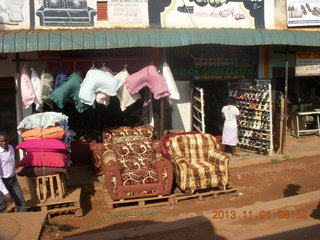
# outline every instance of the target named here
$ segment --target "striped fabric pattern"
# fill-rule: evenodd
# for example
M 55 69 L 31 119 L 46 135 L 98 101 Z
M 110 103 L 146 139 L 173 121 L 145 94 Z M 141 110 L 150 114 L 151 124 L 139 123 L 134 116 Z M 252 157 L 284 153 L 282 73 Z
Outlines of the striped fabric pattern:
M 177 185 L 184 191 L 192 191 L 202 189 L 211 188 L 219 186 L 226 186 L 228 183 L 228 169 L 229 155 L 219 152 L 219 145 L 214 137 L 210 134 L 187 134 L 183 135 L 172 136 L 166 143 L 166 147 L 173 163 Z

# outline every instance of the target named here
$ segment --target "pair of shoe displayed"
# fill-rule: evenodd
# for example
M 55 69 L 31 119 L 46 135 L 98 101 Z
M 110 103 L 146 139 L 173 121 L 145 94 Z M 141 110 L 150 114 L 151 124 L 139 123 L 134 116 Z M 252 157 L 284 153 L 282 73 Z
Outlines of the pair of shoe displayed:
M 184 6 L 177 7 L 177 11 L 179 12 L 186 13 L 192 13 L 194 12 L 194 8 L 193 6 L 189 6 L 183 5 Z

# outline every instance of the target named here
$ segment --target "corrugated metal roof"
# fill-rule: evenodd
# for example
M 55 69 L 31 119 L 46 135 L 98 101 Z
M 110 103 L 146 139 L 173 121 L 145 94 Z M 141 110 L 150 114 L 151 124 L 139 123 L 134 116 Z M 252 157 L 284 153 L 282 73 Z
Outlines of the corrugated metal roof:
M 63 50 L 104 49 L 135 47 L 173 47 L 197 44 L 212 44 L 235 45 L 241 45 L 245 46 L 252 45 L 284 45 L 307 46 L 320 46 L 320 31 L 314 31 L 277 30 L 253 29 L 107 29 L 98 29 L 94 30 L 65 30 L 35 31 L 4 31 L 0 32 L 0 53 L 39 51 L 45 51 L 52 50 L 56 51 Z

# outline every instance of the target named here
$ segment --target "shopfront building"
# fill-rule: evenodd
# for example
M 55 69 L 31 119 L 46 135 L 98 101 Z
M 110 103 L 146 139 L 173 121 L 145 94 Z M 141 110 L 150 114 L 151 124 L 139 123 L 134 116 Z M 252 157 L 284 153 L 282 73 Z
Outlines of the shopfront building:
M 160 138 L 166 129 L 207 132 L 217 136 L 221 135 L 222 121 L 220 114 L 225 98 L 231 96 L 238 97 L 233 88 L 239 81 L 250 82 L 257 80 L 268 81 L 269 100 L 268 113 L 264 118 L 269 119 L 263 139 L 273 139 L 264 148 L 269 149 L 263 154 L 271 154 L 278 151 L 273 145 L 281 144 L 273 137 L 279 124 L 272 121 L 277 112 L 277 91 L 285 95 L 286 82 L 289 82 L 289 95 L 307 81 L 297 81 L 292 72 L 296 65 L 296 53 L 308 51 L 318 52 L 313 48 L 319 46 L 320 34 L 316 31 L 304 31 L 309 25 L 297 20 L 295 11 L 286 7 L 296 4 L 289 1 L 274 2 L 270 0 L 252 1 L 214 1 L 209 3 L 202 1 L 140 1 L 126 0 L 96 1 L 90 0 L 70 1 L 66 0 L 22 1 L 6 1 L 1 8 L 7 10 L 0 13 L 2 20 L 0 38 L 0 51 L 2 55 L 0 67 L 1 78 L 13 77 L 11 84 L 17 83 L 16 96 L 12 101 L 17 108 L 3 117 L 16 116 L 16 124 L 35 110 L 31 107 L 24 109 L 19 94 L 19 71 L 25 64 L 29 72 L 32 67 L 40 75 L 45 68 L 56 78 L 62 68 L 68 75 L 77 69 L 85 75 L 93 65 L 99 68 L 104 64 L 116 74 L 126 67 L 130 75 L 149 65 L 160 66 L 164 60 L 169 64 L 180 95 L 180 99 L 154 99 L 149 89 L 143 89 L 141 98 L 123 112 L 118 99 L 111 97 L 109 107 L 97 104 L 94 108 L 88 109 L 85 114 L 77 112 L 71 102 L 63 109 L 55 109 L 69 114 L 72 126 L 84 142 L 97 137 L 104 126 L 147 124 L 155 125 L 157 132 L 156 137 Z M 256 133 L 253 126 L 257 128 L 262 116 L 250 110 L 255 121 L 246 121 L 242 134 L 245 135 L 243 145 L 250 145 L 249 139 Z M 314 26 L 318 24 L 313 14 L 302 15 Z M 200 90 L 200 102 L 195 98 Z M 286 19 L 288 11 L 292 14 Z M 243 109 L 244 116 L 249 113 Z

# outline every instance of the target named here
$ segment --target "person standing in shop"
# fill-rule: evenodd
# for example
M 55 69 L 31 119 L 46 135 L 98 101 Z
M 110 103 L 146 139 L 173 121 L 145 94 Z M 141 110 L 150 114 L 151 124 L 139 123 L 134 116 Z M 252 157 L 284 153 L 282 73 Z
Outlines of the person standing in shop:
M 8 135 L 4 132 L 0 132 L 0 175 L 1 179 L 0 184 L 0 190 L 4 196 L 4 197 L 7 202 L 12 200 L 15 204 L 16 210 L 18 212 L 26 212 L 25 204 L 25 200 L 20 186 L 17 179 L 15 169 L 16 169 L 15 158 L 15 154 L 13 146 L 9 144 Z
M 238 139 L 238 124 L 237 122 L 240 118 L 240 113 L 239 109 L 235 106 L 234 101 L 231 97 L 227 99 L 227 105 L 222 108 L 222 116 L 225 120 L 224 121 L 222 139 L 222 152 L 226 151 L 225 150 L 226 145 L 231 147 L 232 151 L 232 156 L 237 157 L 240 155 L 236 154 L 236 147 Z

